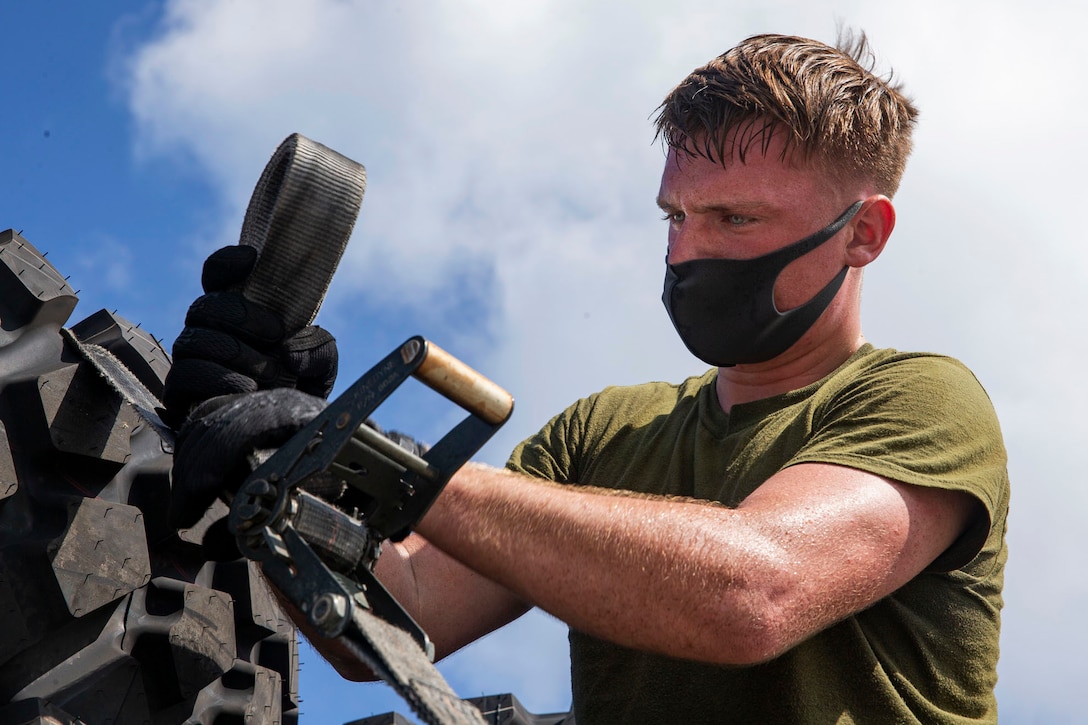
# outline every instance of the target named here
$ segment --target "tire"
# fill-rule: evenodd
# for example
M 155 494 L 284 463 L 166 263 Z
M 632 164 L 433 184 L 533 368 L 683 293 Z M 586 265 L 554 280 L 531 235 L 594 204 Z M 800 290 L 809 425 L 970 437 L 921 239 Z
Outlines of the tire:
M 209 562 L 199 542 L 207 526 L 227 512 L 221 503 L 192 530 L 177 532 L 167 524 L 171 458 L 169 446 L 83 357 L 65 335 L 107 348 L 154 394 L 160 397 L 170 358 L 157 340 L 117 315 L 102 310 L 62 332 L 78 298 L 54 267 L 18 233 L 0 231 L 0 617 L 0 722 L 82 724 L 295 724 L 298 718 L 296 631 L 275 603 L 256 566 L 250 561 Z

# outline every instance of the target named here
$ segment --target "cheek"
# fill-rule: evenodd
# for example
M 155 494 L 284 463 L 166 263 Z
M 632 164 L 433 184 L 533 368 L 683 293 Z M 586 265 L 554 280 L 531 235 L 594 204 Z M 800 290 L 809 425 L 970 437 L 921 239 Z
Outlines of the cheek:
M 837 263 L 833 256 L 826 253 L 833 250 L 817 249 L 789 264 L 778 277 L 774 289 L 774 302 L 779 312 L 785 312 L 800 306 L 812 299 L 823 287 L 829 283 L 842 268 L 841 259 Z

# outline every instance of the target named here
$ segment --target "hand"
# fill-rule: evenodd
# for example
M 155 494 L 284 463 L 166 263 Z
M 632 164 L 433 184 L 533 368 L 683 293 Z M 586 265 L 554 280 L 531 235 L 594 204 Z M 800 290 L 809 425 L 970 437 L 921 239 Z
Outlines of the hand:
M 324 398 L 331 392 L 337 374 L 338 358 L 335 340 L 328 332 L 318 326 L 309 326 L 289 335 L 280 317 L 269 309 L 248 300 L 242 295 L 241 286 L 256 264 L 258 251 L 244 244 L 221 248 L 210 255 L 203 266 L 202 284 L 205 294 L 194 301 L 187 314 L 184 328 L 173 346 L 173 364 L 166 380 L 163 398 L 166 422 L 177 428 L 196 405 L 216 396 L 290 387 Z
M 323 399 L 289 388 L 277 389 L 216 397 L 206 401 L 193 410 L 179 432 L 175 446 L 170 512 L 171 524 L 177 528 L 188 528 L 195 524 L 221 492 L 234 492 L 251 472 L 250 457 L 256 450 L 278 448 L 322 411 L 327 406 Z

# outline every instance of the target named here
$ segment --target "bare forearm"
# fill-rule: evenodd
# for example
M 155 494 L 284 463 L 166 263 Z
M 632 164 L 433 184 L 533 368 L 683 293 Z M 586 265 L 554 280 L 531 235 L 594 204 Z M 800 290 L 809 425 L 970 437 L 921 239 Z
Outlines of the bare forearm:
M 781 552 L 771 543 L 741 524 L 738 512 L 702 503 L 592 493 L 544 483 L 483 467 L 466 467 L 452 482 L 418 529 L 436 546 L 580 630 L 627 646 L 706 661 L 741 662 L 762 656 L 761 630 L 765 628 L 766 588 L 750 586 L 754 570 L 763 575 Z M 733 519 L 730 537 L 722 536 L 724 519 Z
M 436 659 L 440 659 L 523 614 L 530 607 L 505 588 L 488 579 L 459 562 L 417 534 L 413 534 L 400 544 L 387 542 L 374 573 L 430 637 L 435 646 Z
M 808 463 L 779 470 L 734 510 L 703 502 L 639 496 L 553 484 L 480 466 L 466 466 L 454 477 L 419 528 L 438 548 L 581 631 L 630 647 L 712 663 L 749 664 L 768 659 L 905 585 L 957 539 L 978 507 L 974 498 L 962 493 L 899 483 L 862 471 L 830 464 Z

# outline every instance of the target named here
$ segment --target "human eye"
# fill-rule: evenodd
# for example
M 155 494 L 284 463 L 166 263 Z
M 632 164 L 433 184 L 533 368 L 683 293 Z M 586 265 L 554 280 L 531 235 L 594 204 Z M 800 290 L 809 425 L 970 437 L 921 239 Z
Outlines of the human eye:
M 663 211 L 662 220 L 666 221 L 672 224 L 683 222 L 685 218 L 685 214 L 681 211 L 664 209 Z
M 739 214 L 727 214 L 725 218 L 726 223 L 731 226 L 737 227 L 746 225 L 752 221 L 751 217 L 746 216 Z

